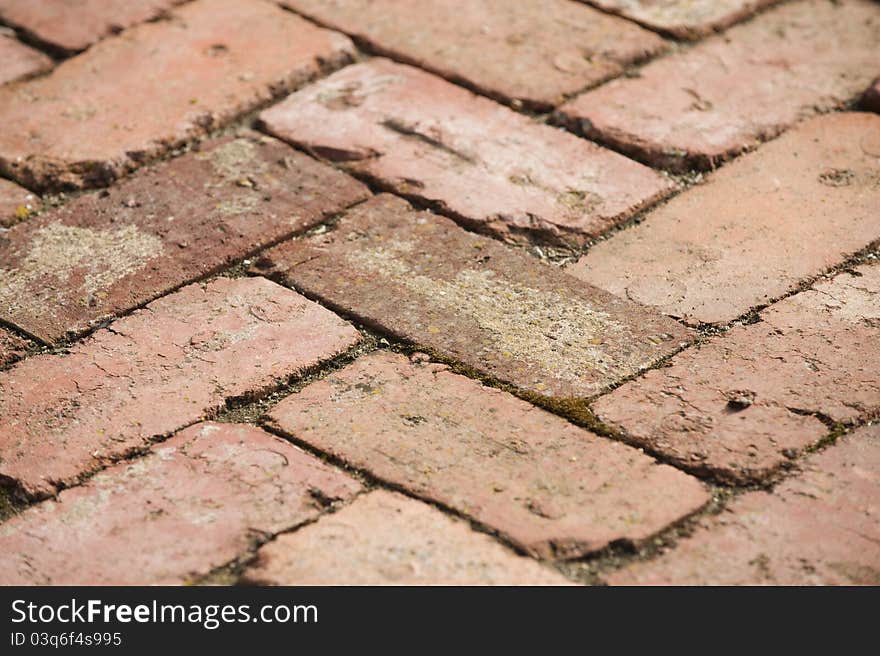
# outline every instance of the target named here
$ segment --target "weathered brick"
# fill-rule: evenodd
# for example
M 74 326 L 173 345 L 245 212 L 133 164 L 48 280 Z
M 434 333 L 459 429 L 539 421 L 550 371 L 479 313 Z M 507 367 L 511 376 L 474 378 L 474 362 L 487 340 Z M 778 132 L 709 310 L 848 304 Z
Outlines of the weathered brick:
M 616 540 L 639 542 L 701 507 L 709 499 L 706 490 L 696 479 L 655 461 L 630 447 L 595 435 L 501 391 L 448 371 L 444 365 L 408 362 L 403 355 L 380 353 L 364 357 L 282 401 L 271 412 L 269 420 L 275 428 L 392 484 L 456 510 L 496 530 L 527 551 L 544 557 L 571 558 L 603 548 Z
M 655 561 L 637 564 L 608 577 L 612 584 L 736 585 L 880 585 L 880 425 L 860 429 L 826 450 L 809 458 L 802 474 L 781 484 L 772 492 L 750 492 L 734 500 L 727 510 L 702 522 L 698 530 L 671 552 Z
M 547 110 L 574 93 L 622 73 L 625 66 L 652 56 L 666 49 L 662 39 L 624 20 L 567 0 L 444 0 L 425 3 L 402 3 L 396 0 L 281 0 L 285 4 L 329 27 L 341 30 L 368 44 L 370 49 L 429 70 L 507 103 L 520 103 L 532 109 Z
M 451 518 L 423 503 L 397 494 L 379 490 L 361 497 L 339 512 L 322 517 L 318 522 L 281 536 L 260 548 L 255 562 L 243 574 L 246 581 L 263 585 L 567 585 L 568 581 L 559 574 L 530 559 L 515 555 L 486 535 L 475 532 L 465 523 Z
M 868 110 L 880 113 L 880 78 L 877 78 L 864 94 L 862 100 L 862 107 Z
M 880 116 L 850 113 L 816 118 L 711 175 L 706 182 L 682 194 L 647 216 L 645 221 L 594 246 L 575 266 L 568 268 L 569 273 L 613 293 L 650 305 L 690 322 L 728 322 L 797 288 L 800 282 L 825 271 L 880 238 Z
M 144 169 L 109 190 L 87 194 L 9 231 L 0 247 L 0 317 L 44 341 L 53 342 L 69 334 L 78 334 L 120 312 L 136 307 L 174 288 L 223 268 L 257 250 L 306 228 L 370 194 L 362 184 L 272 139 L 248 134 L 238 138 L 227 137 L 169 162 Z
M 877 264 L 858 268 L 780 302 L 761 313 L 759 322 L 734 328 L 700 348 L 689 349 L 674 358 L 669 367 L 655 370 L 621 387 L 593 404 L 599 419 L 626 433 L 631 439 L 688 468 L 711 470 L 724 479 L 742 483 L 766 477 L 800 450 L 818 443 L 829 431 L 820 420 L 805 413 L 818 413 L 836 422 L 847 422 L 880 412 L 880 268 Z
M 265 127 L 273 134 L 331 160 L 400 194 L 432 203 L 462 221 L 508 240 L 535 239 L 554 243 L 581 244 L 671 191 L 672 182 L 643 166 L 555 128 L 540 123 L 425 72 L 380 58 L 347 68 L 304 89 L 260 115 Z
M 0 90 L 0 170 L 31 188 L 102 186 L 153 157 L 221 125 L 351 58 L 353 46 L 345 36 L 318 28 L 291 13 L 262 0 L 198 0 L 175 9 L 169 20 L 139 25 L 95 45 L 84 54 L 65 61 L 46 77 Z
M 729 26 L 751 15 L 760 9 L 780 1 L 778 0 L 661 0 L 585 0 L 605 10 L 622 15 L 650 28 L 678 38 L 689 39 L 696 39 Z
M 7 180 L 0 178 L 0 227 L 7 227 L 28 217 L 30 213 L 40 207 L 40 201 L 36 195 L 21 187 Z
M 83 50 L 103 38 L 135 24 L 162 16 L 168 9 L 186 0 L 26 0 L 0 0 L 0 20 L 25 32 L 31 37 L 62 53 L 73 53 Z
M 863 92 L 880 66 L 880 4 L 867 0 L 807 0 L 784 5 L 685 51 L 653 62 L 641 69 L 639 78 L 615 80 L 566 104 L 559 110 L 571 123 L 577 123 L 586 134 L 651 163 L 676 170 L 692 167 L 708 168 L 783 131 L 805 116 L 847 104 Z
M 5 555 L 0 563 L 0 584 L 9 585 L 181 584 L 203 575 L 251 550 L 258 540 L 316 518 L 330 502 L 352 498 L 360 489 L 359 483 L 286 442 L 252 426 L 208 423 L 193 426 L 154 448 L 152 453 L 130 463 L 119 464 L 97 475 L 81 486 L 61 492 L 57 499 L 45 501 L 0 525 L 0 547 Z
M 383 194 L 346 212 L 331 231 L 284 243 L 265 252 L 255 264 L 255 271 L 270 274 L 370 325 L 536 395 L 559 397 L 588 397 L 641 370 L 689 341 L 693 334 L 675 321 L 647 312 L 644 307 L 583 284 L 550 265 L 487 238 L 464 231 L 448 219 L 412 209 L 404 200 Z
M 53 64 L 49 57 L 38 51 L 23 44 L 13 37 L 0 32 L 0 85 L 36 75 L 50 70 Z
M 221 409 L 227 400 L 260 395 L 284 380 L 344 351 L 359 341 L 358 331 L 325 309 L 265 279 L 220 279 L 205 285 L 192 285 L 159 300 L 71 347 L 67 353 L 32 356 L 0 374 L 0 477 L 13 482 L 28 496 L 45 496 L 108 461 L 129 453 Z
M 24 356 L 28 347 L 27 341 L 8 331 L 0 327 L 0 367 L 4 367 L 19 359 Z

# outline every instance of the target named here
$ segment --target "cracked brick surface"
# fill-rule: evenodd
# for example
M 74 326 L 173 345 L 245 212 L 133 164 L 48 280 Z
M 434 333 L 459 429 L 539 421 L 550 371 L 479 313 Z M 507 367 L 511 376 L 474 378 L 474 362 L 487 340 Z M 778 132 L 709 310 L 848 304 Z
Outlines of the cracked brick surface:
M 870 0 L 810 0 L 786 4 L 691 48 L 646 65 L 634 79 L 617 79 L 564 105 L 560 111 L 587 134 L 647 161 L 679 171 L 694 166 L 709 168 L 728 157 L 782 132 L 804 116 L 838 107 L 858 98 L 880 67 L 880 6 Z
M 175 5 L 187 0 L 26 0 L 0 0 L 0 20 L 23 31 L 33 38 L 61 52 L 69 54 L 82 50 L 105 37 L 121 31 L 125 28 L 144 21 L 159 18 Z
M 260 115 L 267 131 L 371 179 L 395 192 L 434 204 L 482 232 L 489 232 L 509 241 L 535 240 L 561 244 L 582 244 L 672 191 L 672 182 L 639 164 L 552 127 L 535 122 L 504 107 L 415 68 L 379 58 L 347 68 L 299 92 Z
M 711 470 L 724 479 L 739 482 L 763 479 L 806 447 L 814 445 L 830 431 L 813 413 L 837 422 L 850 422 L 880 413 L 880 268 L 877 264 L 847 271 L 774 305 L 761 313 L 758 323 L 735 327 L 725 334 L 673 358 L 669 366 L 655 370 L 598 400 L 592 407 L 602 421 L 624 432 L 633 440 L 688 468 Z
M 12 36 L 0 32 L 0 85 L 28 78 L 50 70 L 53 65 L 52 59 L 40 52 L 20 42 Z
M 122 463 L 100 473 L 81 486 L 31 508 L 0 525 L 0 547 L 5 555 L 0 564 L 0 582 L 4 585 L 119 585 L 182 584 L 209 573 L 249 549 L 259 540 L 318 517 L 330 503 L 350 499 L 361 489 L 359 483 L 292 445 L 253 426 L 207 423 L 193 426 L 152 449 L 149 454 L 131 463 Z
M 811 456 L 803 463 L 804 472 L 776 487 L 773 492 L 749 492 L 736 499 L 727 510 L 702 522 L 693 536 L 684 540 L 676 550 L 651 562 L 634 565 L 608 577 L 611 584 L 689 585 L 880 585 L 880 511 L 876 502 L 880 494 L 880 426 L 874 425 L 856 431 L 822 453 Z
M 36 195 L 10 181 L 0 178 L 0 228 L 8 227 L 29 217 L 32 212 L 40 208 L 40 200 Z
M 842 113 L 815 118 L 711 175 L 705 182 L 686 191 L 646 217 L 645 221 L 596 245 L 568 271 L 589 283 L 694 323 L 726 323 L 797 288 L 799 282 L 820 274 L 880 238 L 880 116 L 860 113 Z
M 425 3 L 400 2 L 395 0 L 282 0 L 282 4 L 367 43 L 371 49 L 435 72 L 448 79 L 456 80 L 504 102 L 522 104 L 531 108 L 545 110 L 563 101 L 565 97 L 623 72 L 625 66 L 664 51 L 662 39 L 628 22 L 567 0 L 438 0 Z
M 256 560 L 245 572 L 245 581 L 266 585 L 568 585 L 568 581 L 557 573 L 529 559 L 514 555 L 488 536 L 475 532 L 462 521 L 453 519 L 426 504 L 387 491 L 374 491 L 358 499 L 342 510 L 296 532 L 285 534 L 260 549 Z
M 69 353 L 32 356 L 0 374 L 0 476 L 15 483 L 23 494 L 32 497 L 46 496 L 107 462 L 145 447 L 154 440 L 214 414 L 229 400 L 264 393 L 287 379 L 347 350 L 361 339 L 355 329 L 325 309 L 265 279 L 218 279 L 206 285 L 195 284 L 154 302 L 69 349 Z
M 43 78 L 0 90 L 0 124 L 7 126 L 0 134 L 0 170 L 33 188 L 103 186 L 155 156 L 220 126 L 313 78 L 324 70 L 348 62 L 354 48 L 345 36 L 319 28 L 263 0 L 198 0 L 175 9 L 168 20 L 143 24 L 100 42 L 80 56 L 67 60 Z
M 273 427 L 411 493 L 440 502 L 500 532 L 528 552 L 545 557 L 568 558 L 599 550 L 614 541 L 638 542 L 706 504 L 709 496 L 701 483 L 626 446 L 595 436 L 508 394 L 448 371 L 444 365 L 410 362 L 396 353 L 367 356 L 282 401 L 269 415 Z
M 603 9 L 619 14 L 648 27 L 678 38 L 694 39 L 710 34 L 715 30 L 726 27 L 751 15 L 760 9 L 774 4 L 780 0 L 583 0 Z
M 86 194 L 9 231 L 0 244 L 0 317 L 48 344 L 85 331 L 119 313 L 134 308 L 162 294 L 225 267 L 259 249 L 309 227 L 369 195 L 364 185 L 295 151 L 274 139 L 246 133 L 237 138 L 227 136 L 171 161 L 142 170 L 110 190 Z
M 301 239 L 291 240 L 269 250 L 254 264 L 254 271 L 272 276 L 322 300 L 368 324 L 461 363 L 485 375 L 537 395 L 561 399 L 589 397 L 638 372 L 687 343 L 693 335 L 676 322 L 650 312 L 643 307 L 584 284 L 535 258 L 509 249 L 496 241 L 466 232 L 447 219 L 425 212 L 416 211 L 401 199 L 382 194 L 345 213 L 331 231 Z

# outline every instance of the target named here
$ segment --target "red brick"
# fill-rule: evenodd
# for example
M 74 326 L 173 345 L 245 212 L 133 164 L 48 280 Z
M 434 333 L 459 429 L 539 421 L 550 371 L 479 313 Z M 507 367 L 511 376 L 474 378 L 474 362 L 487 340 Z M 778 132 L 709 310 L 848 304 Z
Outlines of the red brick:
M 0 547 L 5 555 L 0 564 L 0 582 L 4 585 L 83 585 L 184 584 L 246 554 L 260 540 L 318 517 L 329 503 L 353 497 L 361 488 L 357 482 L 286 442 L 252 426 L 210 423 L 195 425 L 154 448 L 151 454 L 132 462 L 117 465 L 95 476 L 82 486 L 61 492 L 58 498 L 30 508 L 0 526 Z
M 598 550 L 617 540 L 639 542 L 701 507 L 709 499 L 705 488 L 696 480 L 625 445 L 596 436 L 508 394 L 450 372 L 442 364 L 409 364 L 403 355 L 380 353 L 366 357 L 285 399 L 272 410 L 269 421 L 277 429 L 415 495 L 441 503 L 495 529 L 528 552 L 544 557 L 569 558 Z
M 0 32 L 0 85 L 30 77 L 51 70 L 53 63 L 49 57 L 38 51 L 23 44 L 13 37 Z
M 220 279 L 205 285 L 192 285 L 159 300 L 71 347 L 65 355 L 34 355 L 0 375 L 0 478 L 14 482 L 28 496 L 43 496 L 78 480 L 81 475 L 220 410 L 227 400 L 261 395 L 286 380 L 346 350 L 360 340 L 356 330 L 325 309 L 264 279 Z
M 280 536 L 260 549 L 256 560 L 244 573 L 245 581 L 262 585 L 570 585 L 564 577 L 530 559 L 514 555 L 488 536 L 474 531 L 465 523 L 451 518 L 425 504 L 394 493 L 378 490 L 361 497 L 349 506 L 334 514 L 324 516 L 316 523 Z
M 507 103 L 520 103 L 532 109 L 547 110 L 573 94 L 622 73 L 625 66 L 657 54 L 665 49 L 663 40 L 629 22 L 567 0 L 466 0 L 447 0 L 424 3 L 402 3 L 397 0 L 281 0 L 285 4 L 327 26 L 352 35 L 373 50 L 426 69 Z
M 40 205 L 39 198 L 27 190 L 7 180 L 0 178 L 0 227 L 7 227 L 27 218 L 35 210 L 39 209 Z
M 48 343 L 70 334 L 78 334 L 122 311 L 136 307 L 179 286 L 223 268 L 253 252 L 311 226 L 370 193 L 360 183 L 270 138 L 244 135 L 237 139 L 227 137 L 172 161 L 143 170 L 107 191 L 83 195 L 61 207 L 8 232 L 0 250 L 0 317 Z
M 650 28 L 678 38 L 689 39 L 696 39 L 729 26 L 751 15 L 760 9 L 779 2 L 779 0 L 664 0 L 659 2 L 655 0 L 587 0 L 592 4 L 605 10 L 622 15 Z
M 24 356 L 29 346 L 27 341 L 20 337 L 0 327 L 0 367 L 4 367 L 19 359 Z
M 186 0 L 26 0 L 0 0 L 0 20 L 23 31 L 33 38 L 60 52 L 71 53 L 83 50 L 105 37 L 132 25 L 162 16 L 169 8 Z
M 694 536 L 683 541 L 675 550 L 653 562 L 636 564 L 609 577 L 611 584 L 738 585 L 880 585 L 880 426 L 874 425 L 857 431 L 826 450 L 809 458 L 804 473 L 781 484 L 772 492 L 751 492 L 738 497 L 721 515 L 704 520 Z
M 880 113 L 880 79 L 878 77 L 868 89 L 863 96 L 862 101 L 862 106 L 864 109 Z
M 880 205 L 880 116 L 854 113 L 818 117 L 713 174 L 705 183 L 689 190 L 651 214 L 641 224 L 618 233 L 593 248 L 568 272 L 610 292 L 644 303 L 690 322 L 726 323 L 797 288 L 801 281 L 819 274 L 880 238 L 877 210 Z
M 383 194 L 345 213 L 332 231 L 286 242 L 266 252 L 255 264 L 255 271 L 271 275 L 363 322 L 535 395 L 558 397 L 588 397 L 641 370 L 684 345 L 693 335 L 676 322 L 647 312 L 641 306 L 585 285 L 547 264 L 490 239 L 463 231 L 448 219 L 412 209 L 404 200 Z
M 849 422 L 880 410 L 880 265 L 858 268 L 783 301 L 762 312 L 758 323 L 734 328 L 700 348 L 685 351 L 674 358 L 669 367 L 655 370 L 621 387 L 594 404 L 594 411 L 602 421 L 626 433 L 632 440 L 687 468 L 713 471 L 721 478 L 742 483 L 766 477 L 797 452 L 820 441 L 829 431 L 821 421 L 804 413 L 819 413 L 836 422 Z
M 782 132 L 806 115 L 844 106 L 859 96 L 880 67 L 880 4 L 866 0 L 808 0 L 789 4 L 763 14 L 752 21 L 677 54 L 656 61 L 641 69 L 639 78 L 615 80 L 564 105 L 560 111 L 590 136 L 654 164 L 677 170 L 693 167 L 710 168 L 724 159 Z
M 304 147 L 399 194 L 429 202 L 476 228 L 515 242 L 530 239 L 566 244 L 582 244 L 672 190 L 672 183 L 646 167 L 552 127 L 540 123 L 425 72 L 378 58 L 347 68 L 295 94 L 260 115 L 265 127 L 276 136 Z
M 49 76 L 0 90 L 0 124 L 7 126 L 0 134 L 0 170 L 31 188 L 103 186 L 151 158 L 218 127 L 350 59 L 354 48 L 345 36 L 320 29 L 294 15 L 262 0 L 199 0 L 176 9 L 169 20 L 143 24 L 101 42 L 82 55 L 63 62 Z

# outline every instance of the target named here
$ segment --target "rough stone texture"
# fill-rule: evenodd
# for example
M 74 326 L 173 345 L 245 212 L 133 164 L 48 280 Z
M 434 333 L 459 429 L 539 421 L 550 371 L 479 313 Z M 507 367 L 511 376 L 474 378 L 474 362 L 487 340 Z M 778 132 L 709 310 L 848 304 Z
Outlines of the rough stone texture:
M 819 413 L 837 422 L 848 422 L 880 412 L 880 266 L 859 267 L 776 304 L 761 313 L 759 323 L 734 328 L 700 348 L 688 349 L 674 358 L 669 367 L 655 370 L 600 399 L 593 408 L 602 421 L 626 433 L 630 438 L 687 468 L 711 470 L 724 479 L 742 483 L 766 477 L 800 450 L 818 442 L 829 430 L 817 419 L 802 413 Z
M 279 537 L 259 550 L 257 560 L 244 573 L 245 581 L 262 585 L 570 585 L 564 577 L 530 559 L 514 555 L 488 536 L 474 531 L 464 522 L 452 519 L 430 506 L 394 493 L 379 490 L 362 497 L 335 514 L 322 517 L 318 522 Z
M 53 64 L 52 60 L 44 54 L 21 43 L 15 38 L 0 31 L 0 85 L 36 75 L 50 70 Z
M 432 203 L 462 221 L 508 240 L 532 239 L 565 244 L 581 244 L 673 190 L 672 182 L 639 164 L 552 127 L 540 123 L 425 72 L 380 58 L 347 68 L 304 89 L 260 115 L 265 127 L 273 134 L 331 160 L 400 194 Z
M 269 420 L 275 428 L 392 484 L 456 510 L 502 533 L 528 552 L 544 557 L 569 558 L 598 550 L 617 540 L 639 542 L 701 507 L 709 496 L 700 482 L 668 466 L 660 464 L 631 447 L 596 436 L 508 394 L 447 371 L 443 364 L 410 364 L 401 354 L 379 353 L 362 358 L 284 400 L 271 411 Z
M 689 39 L 696 39 L 733 24 L 751 15 L 758 10 L 780 1 L 778 0 L 584 0 L 605 10 L 622 15 L 650 28 L 678 38 Z
M 22 30 L 33 38 L 62 53 L 69 54 L 83 50 L 103 38 L 135 24 L 162 16 L 168 9 L 187 0 L 24 0 L 0 0 L 0 21 Z
M 862 99 L 862 107 L 868 110 L 880 113 L 880 78 L 877 78 L 865 93 Z
M 15 483 L 26 496 L 44 496 L 113 458 L 118 458 L 219 410 L 226 400 L 261 395 L 287 379 L 347 350 L 360 340 L 356 330 L 325 309 L 265 279 L 220 279 L 205 285 L 192 285 L 156 301 L 72 347 L 64 355 L 39 355 L 26 359 L 0 375 L 0 477 Z
M 38 197 L 27 190 L 7 180 L 0 178 L 0 228 L 10 226 L 29 217 L 32 212 L 40 208 L 40 202 Z
M 727 322 L 794 289 L 803 280 L 827 270 L 880 237 L 880 116 L 851 113 L 816 118 L 713 174 L 705 183 L 689 190 L 651 214 L 641 223 L 595 246 L 568 272 L 610 292 L 656 307 L 666 313 L 693 322 Z
M 332 502 L 353 497 L 360 489 L 359 483 L 286 442 L 252 426 L 208 423 L 193 426 L 154 448 L 151 454 L 127 464 L 120 464 L 96 475 L 82 486 L 61 492 L 57 499 L 38 504 L 0 525 L 0 583 L 7 585 L 132 585 L 185 583 L 243 555 L 258 540 L 316 518 Z
M 721 515 L 705 520 L 694 536 L 685 540 L 673 551 L 655 561 L 634 565 L 609 577 L 611 584 L 738 585 L 880 585 L 880 425 L 859 429 L 835 445 L 807 459 L 804 473 L 781 484 L 772 492 L 750 492 L 736 499 Z
M 412 209 L 404 200 L 383 194 L 345 213 L 332 231 L 284 243 L 268 251 L 254 264 L 255 271 L 272 275 L 370 325 L 462 363 L 482 373 L 535 394 L 556 397 L 588 397 L 637 372 L 691 340 L 692 334 L 678 323 L 650 313 L 638 305 L 580 283 L 554 267 L 490 239 L 463 231 L 448 219 Z
M 53 342 L 69 334 L 78 334 L 118 313 L 144 303 L 183 284 L 223 268 L 257 250 L 311 226 L 370 194 L 362 184 L 268 137 L 246 135 L 238 138 L 227 137 L 169 162 L 143 170 L 107 191 L 87 194 L 9 231 L 0 247 L 0 317 L 44 341 Z
M 654 164 L 677 170 L 693 167 L 710 168 L 720 161 L 780 133 L 805 116 L 844 105 L 860 95 L 880 68 L 880 4 L 867 0 L 808 0 L 784 5 L 683 52 L 656 61 L 641 69 L 639 78 L 615 80 L 564 105 L 560 111 L 588 135 Z
M 29 346 L 27 341 L 0 327 L 0 367 L 4 367 L 19 359 L 24 356 Z
M 570 95 L 622 73 L 626 65 L 645 59 L 665 49 L 662 39 L 626 21 L 567 0 L 437 0 L 426 3 L 401 2 L 397 0 L 282 0 L 282 4 L 289 6 L 329 27 L 341 30 L 368 44 L 370 49 L 429 70 L 507 103 L 520 103 L 530 108 L 546 111 Z
M 0 169 L 31 188 L 101 186 L 159 154 L 219 126 L 351 58 L 353 46 L 345 36 L 316 27 L 289 12 L 261 0 L 201 0 L 176 8 L 171 19 L 140 25 L 99 43 L 82 55 L 65 61 L 46 77 L 0 90 Z

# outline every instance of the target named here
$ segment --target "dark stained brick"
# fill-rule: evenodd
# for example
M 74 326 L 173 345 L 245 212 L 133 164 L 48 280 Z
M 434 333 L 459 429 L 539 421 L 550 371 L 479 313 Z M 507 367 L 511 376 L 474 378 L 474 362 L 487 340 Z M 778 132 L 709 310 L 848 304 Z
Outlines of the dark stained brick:
M 29 345 L 27 341 L 20 337 L 0 327 L 0 367 L 4 367 L 21 358 L 26 352 Z
M 445 366 L 430 363 L 412 364 L 401 354 L 378 353 L 370 355 L 288 397 L 271 410 L 270 423 L 279 430 L 413 494 L 442 503 L 500 532 L 527 552 L 546 558 L 570 558 L 601 549 L 614 541 L 640 542 L 707 503 L 709 494 L 700 482 L 623 444 L 594 435 L 510 395 L 448 371 Z
M 89 585 L 184 584 L 246 554 L 256 541 L 318 517 L 329 503 L 350 499 L 361 489 L 359 483 L 292 445 L 253 426 L 207 423 L 193 426 L 158 446 L 147 456 L 103 471 L 78 488 L 62 491 L 58 497 L 28 509 L 0 526 L 0 582 L 4 585 Z
M 462 363 L 486 375 L 538 395 L 557 397 L 588 397 L 637 372 L 688 342 L 692 334 L 678 323 L 571 278 L 554 267 L 490 239 L 464 231 L 448 219 L 412 209 L 404 200 L 383 194 L 345 213 L 332 231 L 284 243 L 266 252 L 255 264 L 255 271 L 269 274 L 375 327 Z
M 35 355 L 0 373 L 0 479 L 14 483 L 26 497 L 43 497 L 77 482 L 82 475 L 219 411 L 227 400 L 260 396 L 287 380 L 351 348 L 361 338 L 356 330 L 327 310 L 265 279 L 219 279 L 204 286 L 191 285 L 160 299 L 72 347 L 64 354 Z
M 107 191 L 87 194 L 8 231 L 0 247 L 0 317 L 45 342 L 54 342 L 69 334 L 79 334 L 107 318 L 140 305 L 172 289 L 223 268 L 258 249 L 304 229 L 368 195 L 366 188 L 351 178 L 290 149 L 278 141 L 257 135 L 246 135 L 238 138 L 226 137 L 169 162 L 145 169 Z

